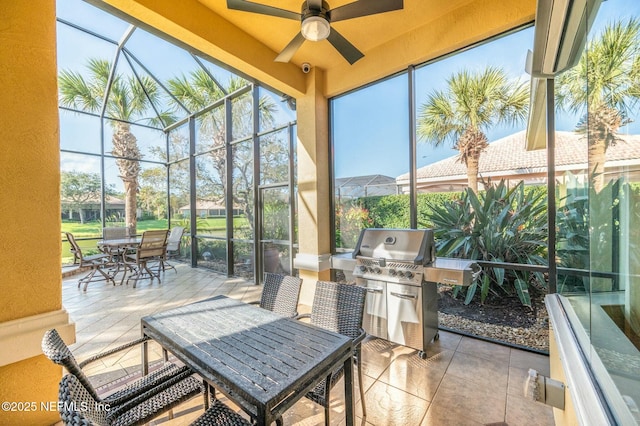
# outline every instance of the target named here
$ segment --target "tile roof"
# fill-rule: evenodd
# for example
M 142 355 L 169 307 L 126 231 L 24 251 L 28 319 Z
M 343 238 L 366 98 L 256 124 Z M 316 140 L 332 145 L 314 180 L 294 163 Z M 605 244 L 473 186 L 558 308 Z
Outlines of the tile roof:
M 546 170 L 547 162 L 546 150 L 526 151 L 525 131 L 521 131 L 490 143 L 487 149 L 482 153 L 479 164 L 479 174 L 527 174 Z M 587 142 L 585 137 L 574 132 L 556 131 L 556 168 L 561 169 L 580 168 L 584 168 L 587 162 Z M 466 176 L 466 168 L 464 164 L 458 161 L 458 155 L 453 156 L 417 169 L 417 179 L 420 180 L 451 176 Z M 619 135 L 621 141 L 609 147 L 606 154 L 608 162 L 612 162 L 625 160 L 640 159 L 640 135 Z M 410 175 L 406 173 L 397 177 L 396 181 L 408 181 Z

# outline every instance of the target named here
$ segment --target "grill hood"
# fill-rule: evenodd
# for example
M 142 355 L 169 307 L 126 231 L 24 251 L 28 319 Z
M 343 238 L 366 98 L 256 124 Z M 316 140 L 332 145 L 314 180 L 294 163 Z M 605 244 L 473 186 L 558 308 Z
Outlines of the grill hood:
M 435 247 L 433 233 L 433 229 L 420 229 L 418 230 L 410 229 L 367 228 L 362 230 L 353 253 L 354 258 L 359 256 L 399 262 L 405 262 L 417 265 L 427 265 L 432 263 L 435 259 Z

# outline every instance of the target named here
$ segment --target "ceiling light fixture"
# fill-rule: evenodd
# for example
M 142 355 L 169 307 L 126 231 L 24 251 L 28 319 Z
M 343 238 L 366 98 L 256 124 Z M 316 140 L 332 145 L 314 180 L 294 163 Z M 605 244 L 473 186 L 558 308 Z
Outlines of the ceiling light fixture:
M 329 36 L 330 32 L 330 25 L 327 19 L 320 16 L 311 16 L 304 19 L 301 26 L 301 32 L 304 38 L 310 41 L 320 41 L 325 39 Z

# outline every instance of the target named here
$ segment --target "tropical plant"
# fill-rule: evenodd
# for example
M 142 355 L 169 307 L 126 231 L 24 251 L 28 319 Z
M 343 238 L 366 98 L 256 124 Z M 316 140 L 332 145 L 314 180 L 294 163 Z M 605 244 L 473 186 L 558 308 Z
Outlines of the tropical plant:
M 209 110 L 198 118 L 199 132 L 199 141 L 203 151 L 207 150 L 210 161 L 197 165 L 198 180 L 204 184 L 200 187 L 207 187 L 212 191 L 207 198 L 222 200 L 227 192 L 231 190 L 234 206 L 242 210 L 246 216 L 252 233 L 254 228 L 253 196 L 250 190 L 253 186 L 253 150 L 239 146 L 233 150 L 233 171 L 232 188 L 228 187 L 225 143 L 226 139 L 226 111 L 223 106 Z M 191 111 L 202 111 L 227 95 L 247 86 L 248 82 L 240 77 L 232 76 L 224 88 L 204 70 L 199 69 L 186 75 L 168 80 L 167 85 L 173 96 L 172 104 L 176 109 L 185 107 Z M 233 137 L 253 134 L 253 122 L 251 115 L 253 104 L 250 94 L 234 98 L 232 102 L 232 131 Z M 273 123 L 273 117 L 276 107 L 269 97 L 263 95 L 259 100 L 258 109 L 262 125 L 267 127 Z
M 497 185 L 487 183 L 486 190 L 477 194 L 467 187 L 459 200 L 447 201 L 440 205 L 431 205 L 432 215 L 430 219 L 433 224 L 437 250 L 437 254 L 441 256 L 488 261 L 537 265 L 546 265 L 547 211 L 546 199 L 544 191 L 525 190 L 523 181 L 511 189 L 503 180 Z M 454 296 L 466 291 L 465 304 L 470 303 L 479 289 L 482 304 L 490 293 L 497 297 L 517 295 L 523 305 L 531 307 L 530 287 L 542 290 L 545 285 L 543 274 L 521 271 L 507 270 L 499 267 L 484 268 L 481 278 L 465 289 L 459 286 L 454 289 Z
M 575 131 L 588 135 L 588 162 L 590 169 L 591 181 L 595 191 L 599 192 L 604 187 L 604 172 L 606 157 L 606 150 L 620 140 L 617 135 L 619 128 L 629 123 L 627 110 L 640 96 L 640 19 L 630 18 L 625 22 L 614 22 L 606 26 L 600 35 L 589 43 L 577 65 L 556 78 L 556 89 L 555 98 L 558 109 L 582 114 Z
M 133 75 L 122 75 L 113 70 L 114 64 L 107 60 L 94 58 L 87 61 L 88 78 L 81 73 L 68 70 L 61 71 L 59 77 L 60 105 L 81 111 L 95 113 L 103 113 L 113 130 L 111 154 L 116 157 L 116 161 L 125 190 L 125 221 L 130 235 L 135 235 L 137 226 L 137 205 L 138 179 L 141 169 L 139 161 L 142 156 L 139 149 L 136 136 L 131 132 L 131 123 L 139 121 L 166 126 L 174 120 L 170 114 L 161 112 L 150 117 L 140 117 L 154 104 L 159 100 L 160 94 L 157 83 L 147 75 L 137 78 Z
M 438 90 L 429 95 L 428 99 L 421 107 L 416 134 L 422 139 L 439 147 L 447 141 L 453 142 L 453 148 L 459 150 L 459 161 L 465 164 L 467 171 L 468 185 L 475 193 L 479 189 L 477 180 L 480 156 L 489 144 L 485 132 L 492 126 L 498 124 L 516 124 L 526 119 L 528 111 L 529 95 L 528 86 L 523 82 L 509 79 L 503 69 L 489 66 L 483 71 L 474 73 L 468 70 L 464 70 L 453 75 L 447 80 L 448 88 L 444 91 Z

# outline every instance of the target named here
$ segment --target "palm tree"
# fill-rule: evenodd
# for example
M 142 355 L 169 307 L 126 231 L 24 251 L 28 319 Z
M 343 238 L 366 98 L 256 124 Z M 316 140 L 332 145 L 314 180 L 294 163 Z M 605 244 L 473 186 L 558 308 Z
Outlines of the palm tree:
M 147 76 L 137 79 L 133 76 L 125 76 L 114 73 L 112 77 L 110 91 L 106 93 L 110 75 L 113 66 L 110 61 L 102 59 L 89 59 L 87 64 L 88 80 L 80 73 L 68 70 L 61 71 L 59 78 L 60 104 L 80 111 L 100 113 L 104 104 L 105 116 L 113 130 L 111 154 L 116 157 L 116 161 L 125 190 L 125 221 L 130 235 L 135 235 L 137 226 L 137 203 L 138 179 L 141 169 L 139 161 L 142 156 L 138 147 L 137 139 L 131 131 L 131 122 L 148 109 L 150 105 L 159 99 L 158 87 L 154 80 Z M 154 124 L 167 124 L 173 120 L 169 114 L 161 113 L 160 115 L 142 120 Z
M 464 70 L 453 75 L 447 80 L 448 86 L 446 91 L 435 91 L 421 107 L 417 129 L 417 133 L 420 138 L 439 147 L 448 140 L 453 143 L 453 148 L 459 150 L 459 161 L 463 162 L 467 169 L 468 186 L 476 193 L 478 189 L 477 179 L 480 155 L 488 145 L 486 130 L 496 123 L 515 124 L 525 119 L 527 115 L 529 98 L 528 87 L 525 83 L 509 80 L 502 68 L 488 67 L 483 71 L 474 73 L 468 70 Z
M 616 136 L 619 128 L 629 122 L 627 111 L 631 103 L 639 98 L 640 94 L 640 21 L 634 17 L 625 22 L 615 22 L 606 26 L 600 36 L 589 43 L 578 64 L 557 78 L 555 100 L 559 109 L 565 109 L 573 113 L 581 113 L 582 117 L 577 124 L 576 131 L 587 135 L 589 144 L 588 157 L 592 184 L 595 191 L 600 192 L 604 185 L 604 174 L 607 148 L 615 144 L 620 139 Z
M 166 85 L 175 98 L 173 103 L 176 108 L 181 108 L 180 104 L 192 112 L 204 110 L 218 100 L 246 86 L 248 82 L 240 77 L 232 76 L 225 88 L 220 87 L 205 70 L 198 69 L 188 75 L 170 79 Z M 209 181 L 212 185 L 202 185 L 209 188 L 222 188 L 222 191 L 212 192 L 209 196 L 222 199 L 228 190 L 226 181 L 225 116 L 224 108 L 220 107 L 211 110 L 199 117 L 199 143 L 209 145 L 210 150 L 208 154 L 211 160 L 210 164 L 216 172 L 212 176 L 203 166 L 197 171 L 200 181 Z M 234 204 L 243 209 L 252 232 L 254 225 L 253 200 L 252 186 L 253 182 L 253 151 L 241 145 L 234 146 L 234 175 L 232 191 Z M 236 138 L 240 135 L 251 135 L 253 131 L 252 111 L 253 107 L 251 93 L 235 98 L 232 102 L 232 132 Z M 264 96 L 259 99 L 259 113 L 262 126 L 267 128 L 271 125 L 276 107 L 269 97 Z

